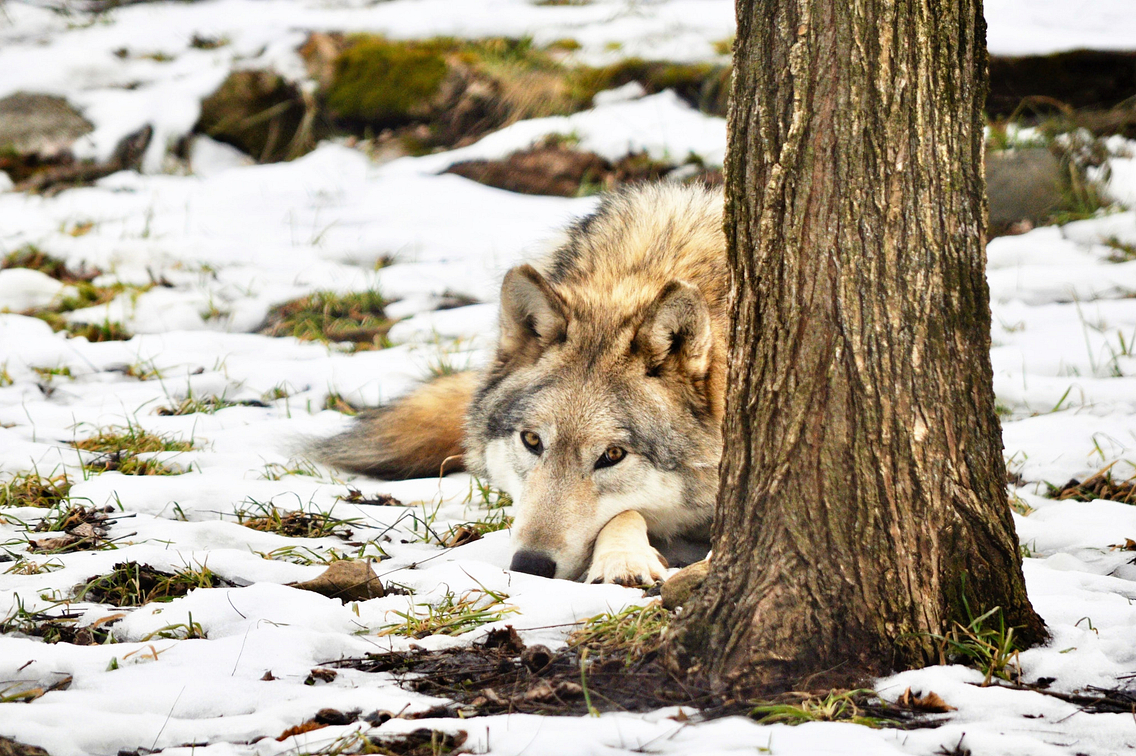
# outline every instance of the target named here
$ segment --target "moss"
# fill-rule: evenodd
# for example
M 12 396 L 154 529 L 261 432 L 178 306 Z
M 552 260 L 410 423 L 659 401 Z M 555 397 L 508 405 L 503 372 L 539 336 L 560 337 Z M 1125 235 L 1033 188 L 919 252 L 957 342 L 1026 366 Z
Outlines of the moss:
M 722 116 L 726 115 L 732 66 L 701 63 L 683 64 L 629 58 L 606 67 L 577 69 L 575 76 L 577 90 L 580 96 L 591 98 L 596 92 L 624 85 L 633 81 L 639 82 L 650 95 L 670 88 L 694 107 L 711 114 Z
M 381 37 L 359 36 L 341 53 L 334 65 L 334 77 L 326 93 L 326 103 L 334 114 L 343 119 L 381 124 L 385 123 L 396 124 L 408 121 L 437 93 L 448 69 L 441 44 L 437 42 L 392 42 Z

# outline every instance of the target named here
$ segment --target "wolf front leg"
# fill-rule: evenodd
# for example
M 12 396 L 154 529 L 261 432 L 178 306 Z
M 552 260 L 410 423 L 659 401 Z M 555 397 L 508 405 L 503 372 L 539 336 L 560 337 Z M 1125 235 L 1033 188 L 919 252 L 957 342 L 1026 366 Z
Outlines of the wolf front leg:
M 667 562 L 649 543 L 647 524 L 642 515 L 635 511 L 625 511 L 608 522 L 601 531 L 595 543 L 591 566 L 585 581 L 596 583 L 616 583 L 627 586 L 649 585 L 662 580 L 668 567 Z

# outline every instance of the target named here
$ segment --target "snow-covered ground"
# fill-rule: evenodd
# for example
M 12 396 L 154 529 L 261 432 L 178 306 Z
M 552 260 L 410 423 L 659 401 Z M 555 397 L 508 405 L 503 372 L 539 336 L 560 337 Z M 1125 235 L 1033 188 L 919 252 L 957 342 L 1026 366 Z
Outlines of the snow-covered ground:
M 151 748 L 169 754 L 301 754 L 332 746 L 361 723 L 274 739 L 322 709 L 416 711 L 438 702 L 397 688 L 386 675 L 341 670 L 333 682 L 304 683 L 322 662 L 410 644 L 408 638 L 379 634 L 411 606 L 474 590 L 502 592 L 516 612 L 457 640 L 439 636 L 412 641 L 427 648 L 467 642 L 509 623 L 530 643 L 562 644 L 573 622 L 645 600 L 638 589 L 577 584 L 508 573 L 508 532 L 448 550 L 432 536 L 489 515 L 469 475 L 394 483 L 339 477 L 296 460 L 305 440 L 341 431 L 349 419 L 323 407 L 330 394 L 372 405 L 404 393 L 439 363 L 480 365 L 494 336 L 496 285 L 503 270 L 541 249 L 596 200 L 522 196 L 438 173 L 456 160 L 504 155 L 550 133 L 573 133 L 584 147 L 614 159 L 633 150 L 722 161 L 726 126 L 666 92 L 569 116 L 518 123 L 461 150 L 373 166 L 363 153 L 330 143 L 291 163 L 249 167 L 205 139 L 195 176 L 123 173 L 50 198 L 0 192 L 0 256 L 30 243 L 76 267 L 106 271 L 96 284 L 168 282 L 68 316 L 75 323 L 121 322 L 135 338 L 101 343 L 66 338 L 35 318 L 0 313 L 0 481 L 15 473 L 68 474 L 74 501 L 114 508 L 109 536 L 119 548 L 50 556 L 24 553 L 29 532 L 47 512 L 29 507 L 0 510 L 0 549 L 43 571 L 0 574 L 0 617 L 15 611 L 78 611 L 85 626 L 124 610 L 111 645 L 80 646 L 9 635 L 0 638 L 0 699 L 70 678 L 70 685 L 23 704 L 0 705 L 0 734 L 43 746 L 55 756 Z M 1054 635 L 1048 646 L 1021 654 L 1024 680 L 1052 677 L 1057 692 L 1123 686 L 1136 669 L 1136 573 L 1132 553 L 1110 548 L 1136 537 L 1136 507 L 1110 502 L 1057 502 L 1043 497 L 1045 483 L 1084 477 L 1109 463 L 1125 479 L 1136 461 L 1136 262 L 1111 262 L 1118 244 L 1136 244 L 1136 214 L 1130 211 L 993 241 L 989 246 L 996 393 L 1003 408 L 1006 458 L 1024 483 L 1014 491 L 1034 512 L 1016 518 L 1030 596 Z M 381 31 L 395 36 L 532 34 L 538 42 L 573 36 L 593 60 L 617 54 L 688 60 L 714 58 L 713 42 L 732 34 L 732 1 L 610 2 L 545 7 L 518 0 L 399 0 L 383 3 L 234 0 L 129 6 L 89 23 L 9 0 L 0 15 L 0 96 L 22 89 L 64 93 L 97 125 L 84 150 L 104 156 L 118 138 L 148 121 L 157 125 L 159 151 L 196 121 L 198 103 L 236 64 L 303 76 L 295 49 L 311 29 Z M 429 722 L 429 726 L 468 732 L 470 751 L 495 754 L 702 753 L 931 754 L 961 745 L 976 754 L 1110 754 L 1136 750 L 1136 720 L 1125 714 L 1090 714 L 1042 694 L 975 687 L 982 675 L 964 667 L 939 667 L 878 681 L 881 695 L 932 689 L 957 709 L 939 729 L 904 732 L 844 724 L 762 725 L 736 718 L 701 724 L 676 721 L 670 712 L 575 719 L 518 715 Z M 1136 37 L 1136 17 L 1126 0 L 1073 3 L 987 2 L 992 50 L 1019 54 L 1079 46 L 1122 47 Z M 314 343 L 252 334 L 272 306 L 318 290 L 362 291 L 374 288 L 393 301 L 392 349 L 349 354 Z M 206 566 L 231 584 L 131 610 L 68 600 L 75 586 L 128 560 L 168 570 Z M 182 474 L 150 477 L 83 471 L 91 456 L 67 444 L 124 425 L 193 442 L 191 451 L 157 453 Z M 384 557 L 375 572 L 415 593 L 346 604 L 284 585 L 318 576 L 330 552 Z M 352 520 L 353 538 L 293 539 L 240 526 L 234 512 L 269 504 Z M 42 306 L 68 293 L 49 278 L 0 272 L 0 311 Z M 173 417 L 157 413 L 189 397 L 265 403 Z M 1136 198 L 1136 160 L 1118 156 L 1111 165 L 1115 197 Z M 409 508 L 344 502 L 349 489 L 393 495 Z M 175 640 L 153 633 L 194 623 L 208 639 Z M 442 295 L 463 294 L 485 303 L 436 312 Z M 193 33 L 231 40 L 217 51 L 187 48 Z M 173 56 L 170 62 L 110 53 L 123 47 Z M 393 718 L 379 732 L 408 731 L 424 723 Z

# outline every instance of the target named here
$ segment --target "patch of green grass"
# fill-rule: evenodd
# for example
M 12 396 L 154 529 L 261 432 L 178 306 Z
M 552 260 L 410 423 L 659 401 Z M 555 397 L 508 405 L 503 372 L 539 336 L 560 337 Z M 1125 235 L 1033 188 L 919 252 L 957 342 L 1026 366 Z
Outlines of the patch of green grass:
M 642 606 L 633 606 L 617 613 L 606 613 L 584 620 L 583 625 L 569 636 L 568 647 L 601 660 L 615 657 L 623 659 L 625 666 L 631 666 L 659 648 L 662 642 L 662 635 L 669 623 L 670 615 L 658 600 Z
M 348 402 L 338 392 L 331 392 L 326 397 L 323 405 L 323 409 L 337 411 L 350 416 L 358 414 L 361 408 Z
M 50 382 L 57 377 L 73 378 L 74 377 L 69 366 L 64 366 L 51 368 L 45 367 L 33 367 L 30 369 L 46 381 Z
M 0 269 L 15 268 L 27 268 L 36 270 L 64 283 L 72 284 L 87 283 L 102 273 L 98 270 L 82 268 L 77 271 L 70 269 L 63 261 L 44 252 L 34 245 L 28 244 L 4 256 L 0 263 Z
M 966 625 L 957 622 L 945 635 L 934 634 L 930 636 L 939 642 L 940 660 L 942 664 L 961 664 L 975 668 L 984 674 L 983 686 L 989 685 L 994 678 L 1015 682 L 1020 678 L 1019 649 L 1013 627 L 1006 627 L 1001 607 L 995 607 L 976 617 L 972 615 L 969 605 L 964 598 L 965 611 L 970 618 Z
M 300 459 L 292 459 L 285 463 L 267 463 L 260 477 L 265 480 L 279 481 L 286 477 L 293 476 L 313 477 L 318 478 L 322 477 L 321 473 L 312 462 Z
M 49 508 L 57 506 L 67 498 L 72 485 L 66 475 L 43 476 L 35 472 L 17 474 L 0 484 L 0 507 L 26 507 Z
M 101 430 L 94 436 L 70 443 L 76 449 L 100 453 L 98 457 L 84 464 L 84 469 L 96 473 L 114 471 L 129 475 L 172 475 L 184 472 L 152 458 L 142 458 L 138 455 L 160 452 L 184 452 L 193 449 L 193 443 L 147 432 L 135 425 L 124 427 L 114 427 Z
M 789 693 L 785 697 L 798 700 L 792 701 L 762 703 L 752 708 L 749 715 L 762 724 L 781 723 L 795 725 L 810 722 L 847 722 L 873 727 L 883 726 L 890 721 L 867 715 L 863 710 L 864 704 L 880 702 L 877 694 L 868 688 L 848 691 L 831 691 L 823 697 L 808 693 Z
M 188 472 L 190 468 L 182 469 L 175 467 L 153 458 L 142 458 L 126 453 L 113 452 L 104 455 L 84 465 L 84 469 L 91 473 L 118 472 L 124 475 L 148 476 L 157 475 L 177 475 Z
M 421 639 L 431 635 L 459 636 L 484 625 L 501 620 L 507 615 L 519 611 L 505 603 L 509 596 L 482 588 L 469 590 L 459 595 L 448 590 L 439 602 L 433 604 L 427 603 L 414 604 L 416 608 L 405 612 L 391 611 L 404 621 L 383 627 L 377 634 L 381 636 L 398 635 Z
M 109 621 L 78 628 L 77 622 L 84 612 L 73 612 L 66 609 L 61 613 L 52 613 L 59 604 L 42 611 L 28 611 L 17 594 L 15 610 L 0 622 L 0 634 L 20 634 L 41 639 L 44 643 L 53 644 L 62 642 L 77 645 L 88 645 L 112 643 L 114 639 L 109 629 Z
M 223 397 L 212 396 L 199 398 L 191 394 L 180 402 L 166 407 L 161 407 L 155 413 L 162 416 L 176 416 L 192 414 L 213 414 L 223 409 L 237 406 L 256 407 L 264 408 L 268 406 L 266 402 L 258 400 L 228 400 Z
M 352 534 L 351 528 L 358 523 L 357 519 L 346 520 L 332 517 L 330 513 L 320 512 L 285 511 L 269 503 L 263 503 L 250 500 L 248 506 L 235 510 L 235 515 L 239 524 L 254 530 L 276 533 L 282 536 L 312 538 L 336 536 L 346 540 L 351 538 Z
M 185 595 L 192 589 L 217 587 L 228 584 L 210 571 L 206 566 L 190 567 L 171 573 L 134 562 L 115 563 L 111 573 L 91 578 L 77 588 L 73 600 L 110 604 L 119 607 L 141 606 L 151 602 L 166 602 Z
M 485 534 L 511 528 L 515 518 L 505 513 L 505 508 L 513 504 L 508 494 L 493 488 L 478 478 L 471 478 L 470 491 L 465 502 L 466 505 L 476 505 L 485 510 L 485 514 L 474 520 L 450 527 L 447 533 L 441 538 L 442 546 L 455 547 L 480 539 Z
M 68 322 L 64 314 L 69 312 L 106 304 L 125 292 L 130 292 L 134 297 L 152 287 L 150 286 L 140 287 L 118 283 L 107 286 L 96 286 L 88 280 L 79 279 L 72 282 L 73 292 L 61 298 L 59 302 L 50 307 L 28 312 L 33 316 L 45 321 L 57 332 L 66 332 L 72 336 L 82 336 L 93 342 L 128 340 L 133 337 L 121 323 L 105 320 L 101 323 L 78 324 Z
M 105 320 L 100 324 L 71 324 L 66 327 L 67 332 L 74 337 L 82 337 L 93 343 L 112 341 L 128 341 L 134 337 L 120 322 Z
M 1109 262 L 1118 263 L 1128 262 L 1136 260 L 1136 244 L 1122 242 L 1119 238 L 1112 236 L 1104 240 L 1104 244 L 1114 251 L 1107 258 Z
M 265 325 L 260 329 L 260 333 L 274 337 L 289 336 L 304 340 L 346 344 L 356 351 L 379 349 L 390 346 L 386 336 L 393 322 L 386 317 L 384 311 L 385 301 L 378 291 L 343 294 L 331 292 L 318 292 L 273 308 L 270 312 Z
M 152 632 L 139 639 L 140 642 L 147 642 L 156 638 L 161 639 L 179 640 L 196 639 L 204 639 L 208 637 L 200 624 L 193 621 L 192 613 L 190 612 L 185 623 L 178 623 L 167 625 Z
M 64 568 L 63 564 L 57 560 L 53 559 L 43 562 L 38 562 L 23 556 L 18 559 L 5 570 L 3 574 L 24 575 L 33 575 L 50 573 Z
M 126 376 L 135 378 L 141 381 L 144 381 L 163 378 L 161 372 L 152 359 L 147 361 L 141 361 L 118 368 Z
M 1046 483 L 1048 497 L 1060 500 L 1070 500 L 1088 502 L 1100 499 L 1114 501 L 1127 504 L 1136 505 L 1136 474 L 1124 480 L 1113 479 L 1112 470 L 1119 460 L 1101 469 L 1083 481 L 1071 480 L 1061 487 Z
M 254 552 L 263 559 L 282 561 L 309 566 L 316 565 L 329 565 L 333 562 L 344 560 L 370 560 L 381 561 L 389 558 L 388 554 L 378 545 L 373 542 L 365 542 L 353 553 L 348 553 L 332 548 L 319 550 L 303 546 L 287 546 L 278 548 L 268 552 Z

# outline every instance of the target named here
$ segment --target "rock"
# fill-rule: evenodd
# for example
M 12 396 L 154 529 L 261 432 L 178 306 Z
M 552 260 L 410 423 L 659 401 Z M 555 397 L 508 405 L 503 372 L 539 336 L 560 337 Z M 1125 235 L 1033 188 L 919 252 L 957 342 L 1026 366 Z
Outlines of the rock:
M 664 607 L 668 610 L 673 610 L 686 602 L 701 586 L 709 571 L 709 560 L 704 560 L 690 565 L 680 570 L 663 583 L 661 591 L 661 599 Z
M 274 72 L 266 70 L 242 70 L 232 72 L 215 92 L 202 102 L 201 114 L 194 130 L 231 145 L 262 163 L 273 162 L 295 158 L 311 150 L 315 143 L 315 105 L 301 93 L 299 89 Z
M 350 601 L 364 601 L 385 596 L 385 589 L 367 561 L 342 560 L 331 563 L 325 572 L 313 580 L 290 584 L 294 588 L 312 591 L 331 598 L 338 598 L 345 602 Z
M 93 126 L 63 98 L 45 94 L 18 92 L 0 100 L 0 151 L 37 159 L 46 162 L 70 157 L 71 147 L 77 139 L 93 131 Z
M 0 311 L 20 312 L 47 307 L 59 296 L 65 287 L 61 282 L 39 271 L 26 268 L 9 268 L 0 271 Z
M 1026 220 L 1031 227 L 1042 223 L 1061 207 L 1066 200 L 1066 182 L 1061 161 L 1047 147 L 1030 148 L 987 152 L 986 171 L 989 210 L 988 233 L 991 237 L 1001 235 Z
M 0 172 L 6 173 L 12 185 L 17 185 L 44 168 L 73 164 L 72 147 L 75 141 L 93 130 L 93 126 L 63 98 L 39 93 L 18 92 L 0 100 Z M 0 190 L 13 188 L 6 184 Z

